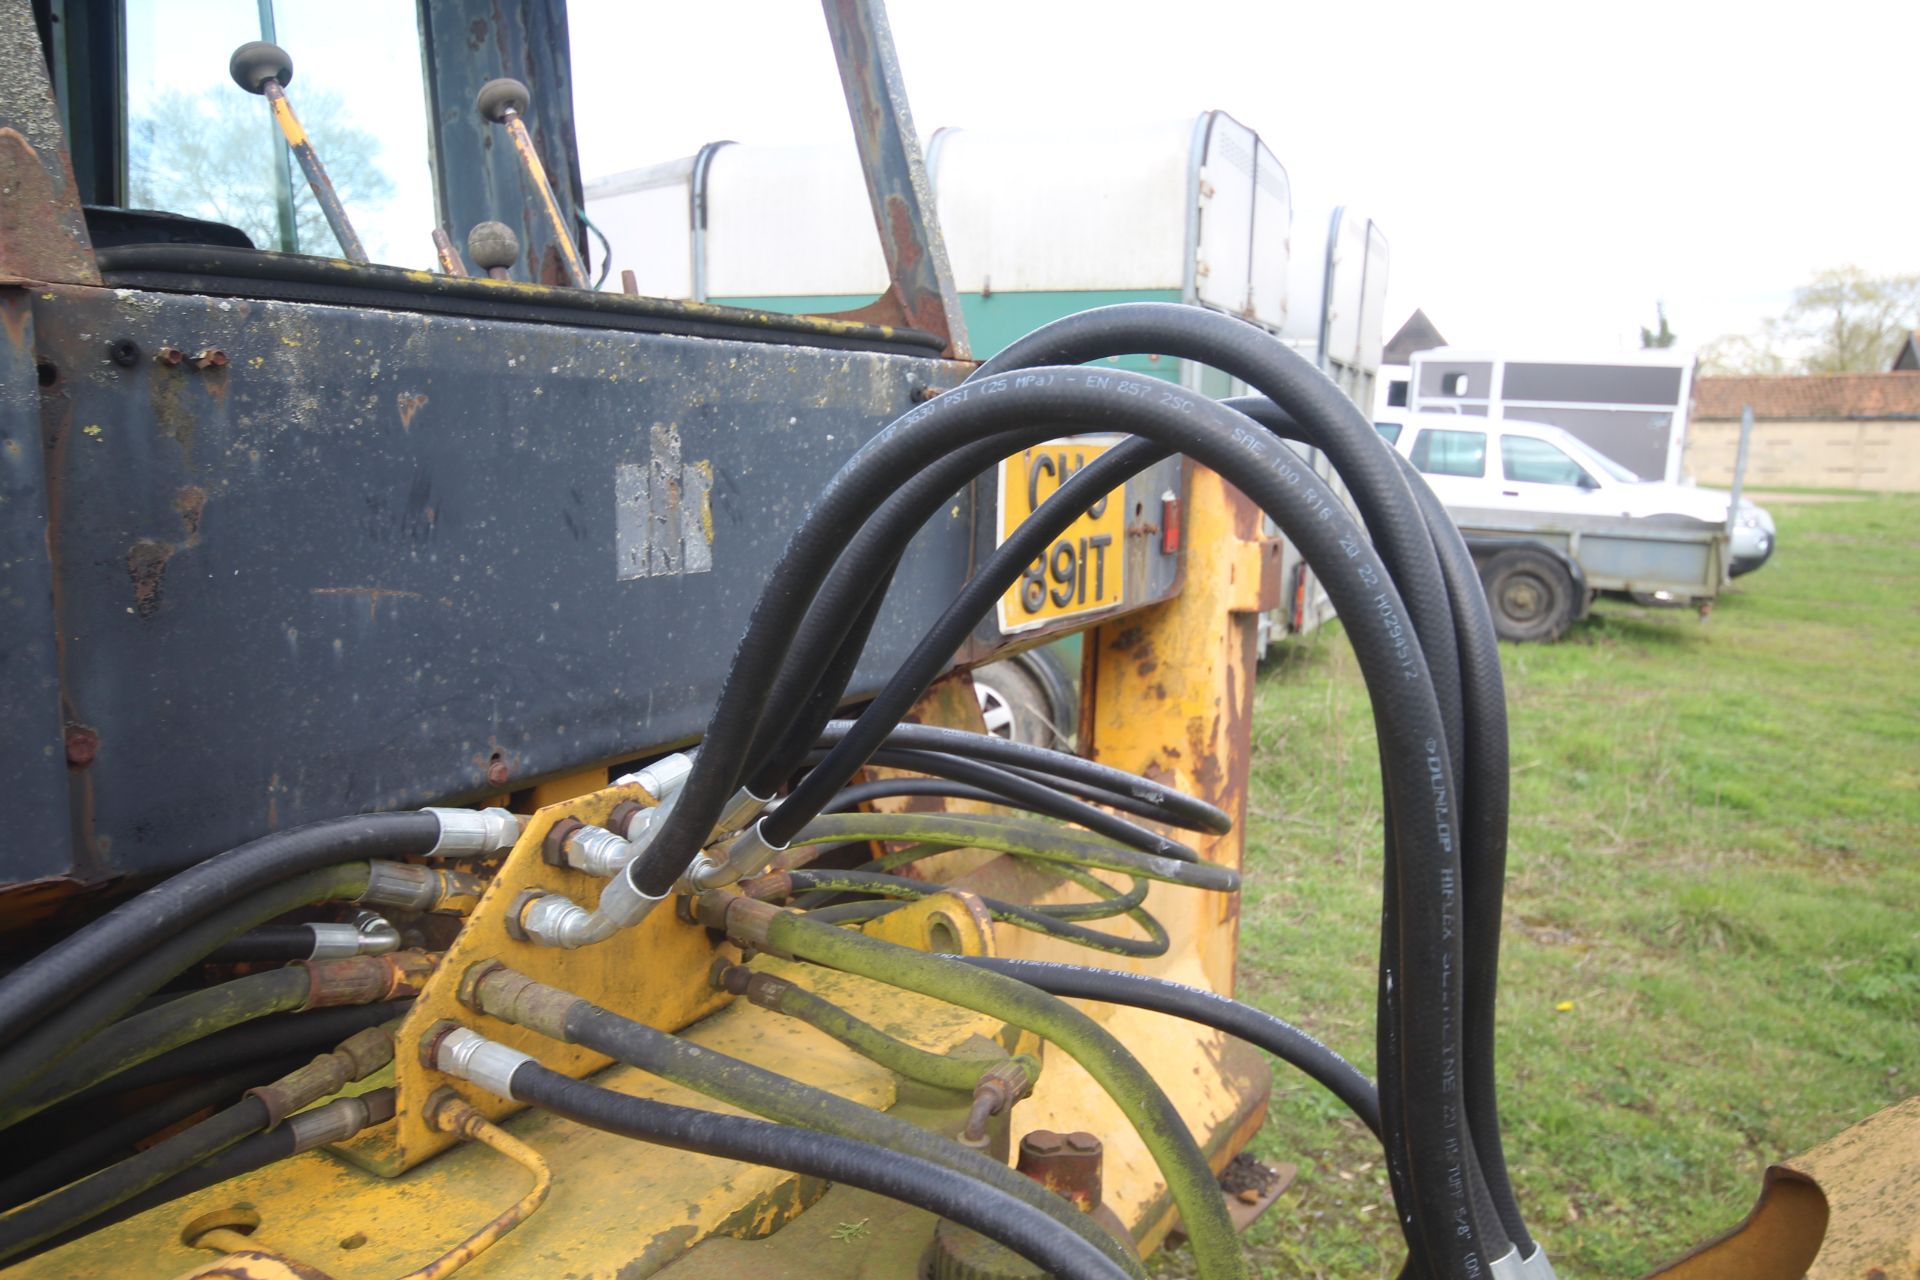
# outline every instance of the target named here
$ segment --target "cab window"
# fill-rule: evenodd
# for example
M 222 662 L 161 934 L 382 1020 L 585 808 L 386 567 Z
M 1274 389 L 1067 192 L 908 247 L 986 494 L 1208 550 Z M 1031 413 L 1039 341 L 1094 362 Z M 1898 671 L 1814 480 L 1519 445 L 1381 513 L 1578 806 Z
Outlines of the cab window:
M 1376 429 L 1383 438 L 1390 444 L 1396 444 L 1403 430 L 1402 424 L 1387 422 L 1375 422 Z
M 1443 429 L 1425 429 L 1416 437 L 1411 453 L 1411 460 L 1416 469 L 1427 474 L 1478 478 L 1485 476 L 1486 436 L 1484 432 Z
M 1507 481 L 1593 488 L 1595 484 L 1582 467 L 1560 448 L 1550 442 L 1529 437 L 1508 435 L 1502 437 L 1501 445 L 1503 474 Z

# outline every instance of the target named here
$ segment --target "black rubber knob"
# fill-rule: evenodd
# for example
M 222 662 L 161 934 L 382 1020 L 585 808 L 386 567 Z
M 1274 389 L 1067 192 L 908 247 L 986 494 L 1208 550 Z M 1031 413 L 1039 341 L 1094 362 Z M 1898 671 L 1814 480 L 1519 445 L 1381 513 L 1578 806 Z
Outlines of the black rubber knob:
M 530 93 L 526 85 L 512 78 L 498 78 L 490 81 L 483 85 L 476 98 L 476 109 L 483 118 L 495 122 L 502 122 L 509 108 L 517 114 L 524 114 L 528 108 Z
M 290 56 L 280 47 L 270 42 L 256 41 L 243 44 L 230 57 L 229 71 L 236 83 L 249 92 L 259 94 L 264 92 L 264 83 L 269 79 L 277 80 L 282 87 L 290 83 L 293 73 L 293 66 Z
M 476 266 L 486 271 L 497 267 L 510 268 L 519 260 L 521 246 L 513 230 L 505 224 L 497 221 L 485 221 L 473 227 L 467 239 L 468 254 Z

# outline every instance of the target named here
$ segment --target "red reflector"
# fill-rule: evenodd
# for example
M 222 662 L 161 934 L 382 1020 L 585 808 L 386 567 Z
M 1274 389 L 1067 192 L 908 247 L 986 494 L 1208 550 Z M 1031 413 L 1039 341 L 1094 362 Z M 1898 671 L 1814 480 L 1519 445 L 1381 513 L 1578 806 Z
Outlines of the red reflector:
M 1164 555 L 1180 552 L 1183 534 L 1181 500 L 1168 492 L 1162 496 L 1161 530 L 1161 549 Z

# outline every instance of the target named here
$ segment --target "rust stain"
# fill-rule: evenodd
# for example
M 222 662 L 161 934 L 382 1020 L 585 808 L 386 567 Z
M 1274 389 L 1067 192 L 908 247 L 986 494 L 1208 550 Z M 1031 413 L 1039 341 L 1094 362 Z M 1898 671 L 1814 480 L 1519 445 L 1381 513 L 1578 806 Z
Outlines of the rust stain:
M 1118 631 L 1109 643 L 1109 647 L 1118 652 L 1126 653 L 1138 646 L 1145 638 L 1145 630 L 1139 625 L 1130 625 Z
M 198 486 L 184 486 L 176 493 L 173 504 L 183 523 L 185 534 L 185 546 L 190 547 L 197 546 L 199 539 L 199 531 L 207 499 L 206 491 Z
M 377 587 L 338 587 L 333 588 L 312 588 L 310 594 L 326 596 L 364 596 L 367 600 L 370 618 L 377 618 L 378 605 L 385 599 L 423 599 L 419 592 Z
M 170 544 L 150 539 L 144 539 L 134 543 L 127 555 L 127 572 L 133 587 L 136 613 L 140 618 L 149 618 L 158 611 L 162 603 L 164 579 L 167 566 L 175 550 Z
M 53 158 L 64 179 L 58 186 L 44 159 L 19 130 L 0 126 L 0 190 L 6 193 L 0 204 L 0 271 L 17 278 L 98 285 L 100 279 L 78 206 L 60 191 L 71 193 L 77 188 L 65 150 L 54 148 Z
M 1210 725 L 1203 716 L 1190 717 L 1187 723 L 1188 745 L 1192 755 L 1192 770 L 1200 796 L 1216 804 L 1222 795 L 1225 776 L 1216 747 L 1219 740 L 1219 724 L 1217 714 Z
M 403 429 L 408 429 L 416 413 L 429 402 L 429 397 L 424 394 L 402 392 L 398 394 L 396 401 Z

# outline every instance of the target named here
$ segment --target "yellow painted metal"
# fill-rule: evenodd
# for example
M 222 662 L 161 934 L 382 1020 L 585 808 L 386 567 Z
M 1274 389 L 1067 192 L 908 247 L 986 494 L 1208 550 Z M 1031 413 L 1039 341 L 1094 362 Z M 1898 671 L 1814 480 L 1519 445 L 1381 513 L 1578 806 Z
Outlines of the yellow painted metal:
M 970 955 L 995 955 L 994 923 L 989 912 L 974 893 L 948 891 L 910 902 L 866 924 L 863 931 L 870 936 L 918 950 Z
M 542 809 L 529 819 L 525 830 L 406 1018 L 397 1037 L 394 1073 L 397 1092 L 396 1118 L 340 1146 L 341 1153 L 379 1173 L 397 1175 L 459 1140 L 431 1126 L 426 1103 L 437 1088 L 451 1087 L 490 1120 L 517 1110 L 517 1104 L 427 1068 L 417 1050 L 422 1036 L 438 1021 L 448 1018 L 540 1058 L 547 1067 L 578 1077 L 605 1066 L 607 1059 L 578 1046 L 558 1044 L 534 1032 L 473 1013 L 457 1001 L 459 978 L 475 963 L 495 958 L 538 980 L 566 989 L 629 1017 L 667 1030 L 679 1029 L 728 1000 L 705 981 L 714 949 L 704 928 L 679 920 L 670 908 L 657 910 L 638 926 L 596 946 L 572 950 L 544 947 L 509 936 L 508 916 L 525 891 L 536 888 L 561 893 L 588 907 L 597 902 L 602 880 L 542 861 L 541 846 L 550 827 L 565 816 L 599 826 L 622 799 L 653 803 L 638 785 L 605 789 Z
M 522 166 L 529 193 L 542 210 L 553 231 L 555 244 L 570 284 L 575 288 L 589 288 L 591 281 L 573 238 L 573 232 L 558 205 L 538 151 L 522 119 L 516 111 L 508 110 L 503 121 Z M 530 275 L 535 273 L 530 263 Z
M 6 1280 L 168 1280 L 207 1258 L 179 1241 L 183 1223 L 242 1204 L 256 1213 L 267 1247 L 342 1280 L 387 1280 L 445 1252 L 524 1190 L 526 1173 L 476 1144 L 465 1143 L 392 1181 L 317 1151 L 298 1156 L 129 1219 L 5 1271 Z M 569 1276 L 643 1280 L 712 1235 L 751 1239 L 769 1234 L 817 1199 L 824 1188 L 816 1181 L 768 1169 L 662 1149 L 592 1130 L 539 1111 L 524 1111 L 500 1126 L 542 1155 L 553 1171 L 552 1193 L 542 1209 L 460 1272 L 461 1280 Z M 750 1061 L 882 1111 L 896 1104 L 897 1077 L 806 1024 L 740 1000 L 682 1033 L 701 1047 Z M 1013 1051 L 1031 1051 L 1031 1038 L 1001 1022 L 839 972 L 765 958 L 756 961 L 922 1049 L 944 1053 L 984 1035 Z M 707 1109 L 729 1109 L 631 1068 L 616 1065 L 597 1075 L 594 1083 L 636 1095 Z
M 1831 1280 L 1920 1276 L 1920 1097 L 1911 1097 L 1863 1120 L 1822 1145 L 1767 1169 L 1756 1207 L 1743 1223 L 1654 1274 L 1657 1280 Z
M 605 788 L 607 784 L 608 769 L 597 765 L 547 779 L 533 786 L 529 808 L 536 810 L 563 803 Z

